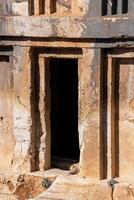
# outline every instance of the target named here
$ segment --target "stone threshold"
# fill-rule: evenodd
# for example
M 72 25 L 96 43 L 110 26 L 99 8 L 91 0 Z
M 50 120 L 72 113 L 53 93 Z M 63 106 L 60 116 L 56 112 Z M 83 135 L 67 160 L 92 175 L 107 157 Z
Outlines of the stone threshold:
M 132 179 L 116 179 L 97 181 L 86 178 L 81 178 L 77 175 L 65 175 L 67 176 L 61 175 L 63 176 L 58 176 L 52 185 L 45 191 L 36 198 L 32 199 L 28 199 L 31 200 L 121 200 L 119 199 L 126 200 L 133 200 L 134 198 L 134 180 Z

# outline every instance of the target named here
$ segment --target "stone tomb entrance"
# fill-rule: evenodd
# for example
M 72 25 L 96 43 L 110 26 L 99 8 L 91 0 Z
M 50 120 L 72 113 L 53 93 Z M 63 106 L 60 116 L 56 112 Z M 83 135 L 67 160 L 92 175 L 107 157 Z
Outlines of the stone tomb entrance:
M 134 53 L 130 50 L 123 49 L 121 50 L 114 50 L 107 56 L 107 60 L 105 63 L 103 70 L 103 85 L 102 89 L 103 93 L 101 96 L 102 100 L 102 123 L 103 125 L 101 130 L 105 136 L 103 141 L 104 151 L 104 166 L 107 172 L 105 178 L 126 177 L 131 177 L 133 173 L 133 168 L 134 164 L 133 155 L 134 149 L 133 145 L 134 139 L 133 140 L 134 124 L 134 92 L 133 88 L 134 82 Z
M 43 170 L 51 168 L 69 169 L 72 164 L 79 162 L 80 152 L 79 148 L 78 113 L 79 102 L 78 99 L 78 61 L 81 56 L 81 50 L 77 49 L 74 54 L 74 49 L 62 49 L 62 51 L 57 48 L 53 49 L 54 50 L 48 48 L 45 53 L 39 51 L 36 56 L 38 63 L 35 63 L 34 80 L 33 84 L 35 89 L 33 94 L 34 96 L 33 100 L 34 108 L 34 130 L 33 141 L 35 144 L 35 159 L 33 164 L 35 170 Z

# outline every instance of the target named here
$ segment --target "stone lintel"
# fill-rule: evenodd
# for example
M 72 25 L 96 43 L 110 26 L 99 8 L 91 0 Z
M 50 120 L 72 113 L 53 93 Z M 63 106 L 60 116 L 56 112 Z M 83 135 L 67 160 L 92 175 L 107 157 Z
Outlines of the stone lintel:
M 72 17 L 61 17 L 59 18 L 58 16 L 52 17 L 33 16 L 29 17 L 1 17 L 0 20 L 0 36 L 15 36 L 36 37 L 40 38 L 42 37 L 47 38 L 45 37 L 70 38 L 101 38 L 99 39 L 108 38 L 133 38 L 134 36 L 134 17 L 129 15 L 123 15 L 123 17 L 112 17 L 94 18 Z

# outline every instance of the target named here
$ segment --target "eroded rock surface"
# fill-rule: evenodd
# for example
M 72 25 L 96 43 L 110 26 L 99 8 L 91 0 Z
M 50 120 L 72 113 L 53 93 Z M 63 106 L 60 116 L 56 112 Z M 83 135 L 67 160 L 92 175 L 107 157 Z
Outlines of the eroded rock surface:
M 8 200 L 12 199 L 19 200 L 26 200 L 32 197 L 32 198 L 37 196 L 45 190 L 45 188 L 42 184 L 43 178 L 43 176 L 31 175 L 33 174 L 29 175 L 20 174 L 22 175 L 16 174 L 16 175 L 9 173 L 5 175 L 1 174 L 0 178 L 0 199 Z

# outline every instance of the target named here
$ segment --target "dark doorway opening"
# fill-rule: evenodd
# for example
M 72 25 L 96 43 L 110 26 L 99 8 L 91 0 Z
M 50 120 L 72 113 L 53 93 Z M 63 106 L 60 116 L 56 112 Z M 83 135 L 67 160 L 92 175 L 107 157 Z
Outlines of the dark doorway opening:
M 79 153 L 80 155 L 79 149 L 78 126 L 78 59 L 63 59 L 57 58 L 59 59 L 52 58 L 54 59 L 50 59 L 50 78 L 51 100 L 51 159 L 52 167 L 56 167 L 65 169 L 69 168 L 71 164 L 79 162 Z

